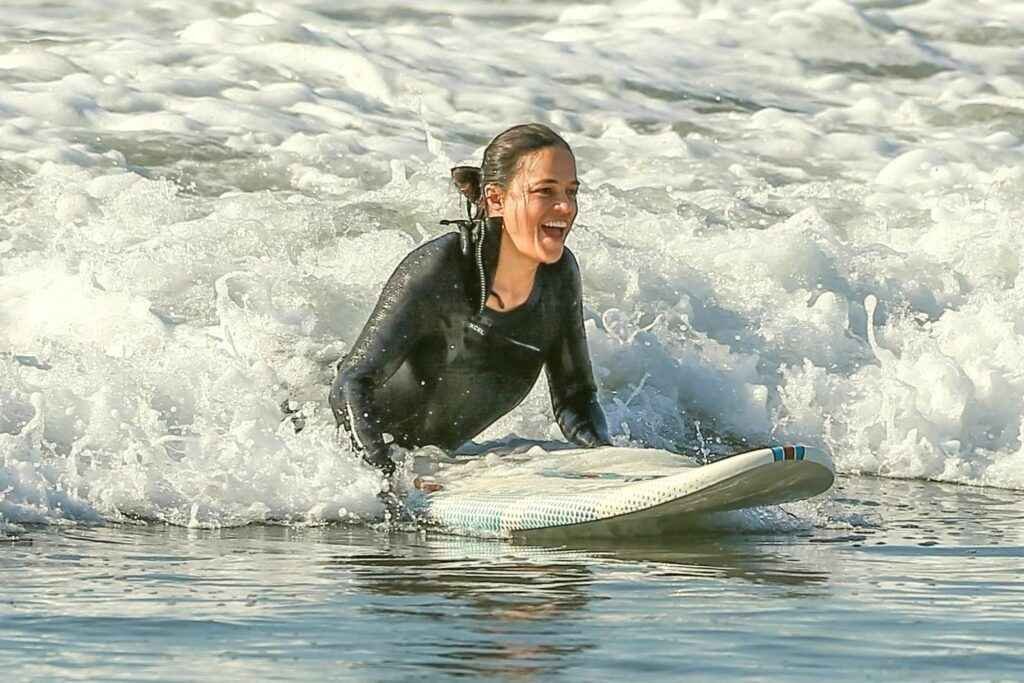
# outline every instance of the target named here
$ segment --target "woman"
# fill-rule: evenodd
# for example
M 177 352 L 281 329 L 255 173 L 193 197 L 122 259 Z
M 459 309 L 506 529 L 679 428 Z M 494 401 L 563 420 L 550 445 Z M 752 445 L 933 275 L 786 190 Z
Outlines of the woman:
M 512 127 L 494 138 L 485 151 L 481 168 L 457 167 L 452 172 L 454 182 L 467 199 L 472 219 L 458 222 L 461 232 L 445 234 L 418 247 L 396 268 L 351 352 L 340 362 L 329 400 L 336 419 L 366 461 L 389 474 L 394 470 L 385 433 L 404 448 L 431 444 L 454 450 L 519 404 L 531 390 L 542 366 L 546 369 L 555 418 L 567 439 L 586 448 L 609 444 L 605 417 L 598 403 L 583 325 L 581 283 L 577 262 L 564 243 L 576 217 L 578 185 L 574 156 L 565 140 L 545 125 L 531 124 Z

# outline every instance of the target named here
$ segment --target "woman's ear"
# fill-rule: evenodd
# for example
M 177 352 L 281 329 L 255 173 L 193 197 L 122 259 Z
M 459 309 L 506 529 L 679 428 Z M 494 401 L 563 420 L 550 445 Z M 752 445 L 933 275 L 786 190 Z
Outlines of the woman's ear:
M 488 216 L 499 216 L 503 215 L 505 191 L 499 186 L 493 183 L 486 186 L 484 192 L 486 203 Z

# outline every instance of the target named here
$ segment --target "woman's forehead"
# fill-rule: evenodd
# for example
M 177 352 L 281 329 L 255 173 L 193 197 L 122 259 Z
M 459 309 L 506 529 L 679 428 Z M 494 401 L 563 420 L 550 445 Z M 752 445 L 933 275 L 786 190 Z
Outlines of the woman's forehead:
M 553 146 L 544 148 L 525 154 L 521 158 L 517 175 L 518 177 L 530 182 L 538 182 L 544 180 L 552 180 L 558 182 L 576 182 L 576 166 L 574 157 L 570 151 L 561 146 Z

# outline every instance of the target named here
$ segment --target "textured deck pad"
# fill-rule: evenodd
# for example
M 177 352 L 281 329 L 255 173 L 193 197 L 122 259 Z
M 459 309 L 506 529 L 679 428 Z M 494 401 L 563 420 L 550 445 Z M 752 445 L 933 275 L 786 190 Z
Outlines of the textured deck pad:
M 451 467 L 439 473 L 446 489 L 423 498 L 420 514 L 427 521 L 454 533 L 491 534 L 531 539 L 660 534 L 687 527 L 695 515 L 795 501 L 819 494 L 831 487 L 834 477 L 831 459 L 820 450 L 799 446 L 784 446 L 741 453 L 708 465 L 698 466 L 680 456 L 663 451 L 623 448 L 608 448 L 569 451 L 525 457 L 485 458 L 477 462 Z

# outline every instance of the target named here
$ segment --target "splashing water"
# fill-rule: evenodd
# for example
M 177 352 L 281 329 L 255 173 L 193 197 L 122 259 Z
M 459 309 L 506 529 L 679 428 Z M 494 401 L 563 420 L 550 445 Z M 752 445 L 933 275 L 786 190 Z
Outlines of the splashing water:
M 357 7 L 341 14 L 319 0 L 288 3 L 82 2 L 46 5 L 14 0 L 0 24 L 0 530 L 19 523 L 142 518 L 195 526 L 357 520 L 380 516 L 379 481 L 336 438 L 325 396 L 333 365 L 355 338 L 390 270 L 412 247 L 440 233 L 437 219 L 459 215 L 448 167 L 477 159 L 489 138 L 508 124 L 540 119 L 563 131 L 576 151 L 584 191 L 571 245 L 583 266 L 588 334 L 603 401 L 620 440 L 694 451 L 699 437 L 728 451 L 780 440 L 827 447 L 841 470 L 1024 489 L 1024 303 L 1020 248 L 1022 224 L 1020 9 L 1014 2 L 970 7 L 949 0 L 873 5 L 838 0 L 700 3 L 671 1 L 507 8 L 447 1 L 414 9 Z M 543 381 L 523 404 L 480 437 L 557 439 Z M 307 426 L 297 435 L 278 407 L 294 400 Z M 467 70 L 463 46 L 481 46 Z

